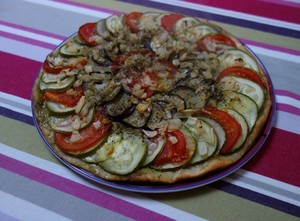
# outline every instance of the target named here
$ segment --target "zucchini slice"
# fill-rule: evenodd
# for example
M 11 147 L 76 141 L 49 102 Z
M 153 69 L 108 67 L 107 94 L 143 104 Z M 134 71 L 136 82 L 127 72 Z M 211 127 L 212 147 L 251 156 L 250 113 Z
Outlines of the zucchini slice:
M 223 91 L 224 99 L 219 103 L 218 104 L 220 107 L 229 108 L 233 109 L 240 113 L 245 119 L 248 125 L 249 131 L 251 131 L 256 122 L 258 115 L 258 108 L 254 100 L 253 100 L 249 97 L 243 94 L 232 91 Z
M 96 25 L 96 31 L 99 36 L 103 36 L 103 35 L 107 30 L 105 24 L 105 20 L 103 19 L 99 21 L 98 22 Z
M 53 74 L 44 72 L 42 75 L 41 79 L 44 83 L 48 84 L 49 83 L 55 83 L 64 79 L 67 77 L 65 73 Z
M 253 99 L 256 103 L 258 107 L 258 109 L 260 109 L 264 100 L 264 93 L 262 88 L 256 83 L 252 81 L 245 78 L 243 78 L 232 76 L 227 76 L 222 78 L 218 84 L 219 85 L 221 90 L 232 90 L 243 94 L 248 96 Z
M 143 163 L 143 167 L 148 165 L 152 162 L 154 161 L 157 156 L 161 151 L 162 150 L 164 145 L 166 141 L 166 138 L 160 137 L 158 137 L 158 138 L 154 140 L 154 142 L 151 141 L 147 139 L 145 139 L 148 148 L 146 157 Z
M 82 117 L 81 116 L 76 114 L 74 115 L 70 115 L 67 117 L 59 117 L 51 116 L 49 122 L 50 127 L 55 131 L 59 132 L 70 133 L 74 131 L 82 129 L 89 125 L 93 120 L 94 116 L 94 108 L 91 108 L 86 116 Z
M 79 112 L 82 108 L 85 102 L 85 96 L 82 96 L 78 102 L 74 107 L 70 107 L 66 106 L 65 105 L 50 101 L 45 101 L 45 104 L 49 110 L 53 113 L 58 115 L 67 114 L 74 112 L 79 113 Z
M 174 30 L 176 32 L 184 31 L 187 28 L 197 25 L 201 23 L 200 20 L 197 19 L 193 17 L 184 17 L 180 19 L 175 23 Z
M 198 118 L 204 121 L 210 125 L 214 130 L 216 134 L 218 142 L 217 149 L 218 147 L 218 153 L 224 144 L 226 139 L 225 132 L 221 125 L 216 121 L 211 118 L 207 117 L 201 117 L 203 116 L 199 117 Z
M 77 42 L 73 42 L 69 44 L 66 44 L 62 45 L 59 49 L 59 51 L 62 56 L 69 57 L 74 57 L 83 55 L 84 47 L 85 46 L 75 43 Z
M 75 76 L 71 76 L 66 78 L 65 78 L 62 80 L 57 82 L 47 83 L 40 81 L 39 86 L 40 91 L 44 92 L 45 91 L 60 91 L 68 88 L 72 86 L 75 81 Z
M 190 165 L 196 164 L 200 163 L 214 155 L 217 152 L 218 148 L 218 140 L 214 128 L 204 121 L 200 119 L 192 117 L 190 117 L 184 124 L 184 125 L 190 132 L 196 141 L 197 143 L 197 147 L 194 155 L 190 161 L 189 162 Z
M 224 70 L 226 68 L 232 66 L 243 66 L 251 69 L 259 73 L 259 67 L 255 59 L 248 53 L 239 49 L 229 49 L 218 55 L 218 56 L 220 63 L 220 71 Z
M 105 20 L 105 27 L 112 35 L 116 36 L 120 31 L 124 29 L 123 16 L 113 15 L 109 17 Z
M 242 129 L 242 133 L 235 145 L 232 148 L 230 152 L 230 153 L 234 152 L 240 148 L 244 143 L 247 137 L 248 133 L 248 125 L 245 119 L 241 114 L 236 111 L 232 109 L 225 109 L 226 112 L 230 115 L 240 124 Z
M 125 175 L 130 173 L 137 169 L 141 164 L 144 158 L 147 153 L 147 145 L 142 138 L 141 134 L 128 131 L 123 131 L 118 133 L 114 133 L 108 136 L 107 140 L 102 146 L 96 153 L 96 157 L 95 158 L 99 165 L 105 170 L 111 173 L 121 175 Z

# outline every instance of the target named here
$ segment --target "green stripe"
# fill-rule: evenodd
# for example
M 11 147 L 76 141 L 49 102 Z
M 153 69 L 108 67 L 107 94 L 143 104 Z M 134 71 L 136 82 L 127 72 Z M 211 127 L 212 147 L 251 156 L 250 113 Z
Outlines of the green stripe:
M 1 143 L 5 144 L 27 153 L 34 155 L 38 157 L 55 163 L 60 163 L 54 156 L 47 148 L 45 144 L 44 144 L 35 127 L 21 122 L 16 120 L 0 116 L 0 137 Z
M 169 205 L 176 208 L 201 217 L 210 220 L 218 221 L 229 220 L 241 220 L 245 221 L 262 220 L 300 220 L 295 217 L 279 211 L 233 195 L 223 192 L 207 186 L 195 189 L 183 192 L 176 193 L 172 193 L 156 195 L 145 194 L 145 196 Z

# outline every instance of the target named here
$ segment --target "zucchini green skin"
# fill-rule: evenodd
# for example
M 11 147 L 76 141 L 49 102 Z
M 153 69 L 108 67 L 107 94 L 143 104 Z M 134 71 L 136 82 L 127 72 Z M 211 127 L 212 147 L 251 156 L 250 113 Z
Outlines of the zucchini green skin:
M 84 50 L 84 46 L 76 43 L 74 42 L 72 42 L 71 45 L 67 45 L 67 44 L 62 45 L 59 49 L 60 54 L 65 57 L 74 57 L 83 55 Z
M 218 57 L 220 61 L 220 66 L 221 70 L 225 69 L 227 67 L 231 66 L 235 66 L 238 64 L 234 63 L 239 60 L 240 60 L 245 63 L 243 65 L 243 66 L 251 69 L 259 73 L 259 68 L 258 64 L 254 58 L 248 53 L 242 50 L 238 49 L 229 49 L 224 52 L 218 55 Z
M 223 91 L 224 99 L 219 103 L 217 104 L 222 108 L 231 108 L 235 110 L 242 115 L 245 119 L 248 125 L 249 131 L 251 131 L 255 124 L 258 117 L 258 108 L 254 100 L 253 100 L 249 97 L 243 94 L 232 91 Z
M 232 109 L 226 109 L 225 111 L 230 115 L 241 125 L 242 131 L 242 132 L 238 140 L 234 146 L 233 146 L 231 150 L 228 154 L 229 154 L 233 153 L 237 151 L 241 148 L 245 141 L 248 135 L 249 130 L 248 127 L 247 121 L 245 119 L 241 114 L 236 111 Z
M 161 136 L 160 140 L 157 141 L 157 146 L 154 150 L 149 147 L 149 145 L 150 145 L 152 144 L 148 144 L 148 150 L 147 154 L 142 166 L 144 167 L 147 166 L 152 163 L 161 151 L 162 150 L 164 145 L 166 142 L 166 138 L 162 138 Z
M 69 107 L 62 104 L 57 103 L 52 101 L 45 101 L 45 104 L 48 109 L 54 114 L 57 115 L 61 115 L 70 114 L 74 112 L 79 113 L 83 106 L 84 106 L 85 102 L 85 96 L 82 96 L 78 102 L 74 107 Z
M 141 135 L 137 133 L 133 133 L 129 131 L 123 131 L 121 132 L 112 133 L 112 134 L 108 136 L 107 140 L 102 146 L 96 153 L 95 159 L 102 168 L 107 171 L 113 174 L 122 175 L 126 175 L 134 171 L 141 166 L 141 164 L 147 153 L 147 145 L 144 141 Z
M 73 131 L 82 129 L 86 127 L 93 121 L 94 117 L 94 108 L 91 108 L 88 113 L 87 116 L 84 117 L 84 121 L 79 115 L 77 115 L 80 120 L 78 123 L 80 125 L 78 125 L 74 128 L 73 120 L 75 115 L 72 115 L 66 118 L 67 117 L 63 117 L 51 116 L 49 122 L 50 127 L 55 131 L 65 133 L 72 133 Z
M 190 165 L 198 164 L 208 159 L 217 153 L 218 149 L 218 139 L 214 129 L 209 124 L 202 120 L 198 118 L 194 118 L 195 122 L 194 124 L 190 124 L 187 120 L 184 124 L 184 125 L 190 132 L 196 141 L 197 143 L 197 147 L 195 151 L 195 153 L 191 160 L 189 162 Z
M 75 81 L 75 76 L 71 76 L 66 78 L 65 78 L 59 83 L 55 82 L 51 83 L 46 83 L 42 81 L 39 82 L 39 88 L 41 92 L 50 91 L 61 91 L 71 87 Z
M 194 156 L 197 145 L 196 141 L 188 129 L 183 126 L 180 129 L 180 130 L 184 135 L 186 143 L 186 147 L 189 154 L 189 156 L 187 159 L 183 160 L 181 162 L 167 163 L 162 165 L 156 166 L 158 165 L 150 165 L 150 167 L 156 170 L 172 170 L 186 166 L 192 158 Z
M 226 76 L 221 79 L 219 83 L 226 87 L 226 83 L 228 83 L 233 84 L 233 80 L 236 84 L 236 88 L 232 88 L 232 90 L 245 95 L 249 97 L 255 101 L 258 107 L 258 109 L 260 109 L 263 103 L 264 99 L 264 92 L 262 88 L 259 85 L 252 81 L 244 78 L 232 76 Z M 222 85 L 220 88 L 221 88 L 222 91 Z

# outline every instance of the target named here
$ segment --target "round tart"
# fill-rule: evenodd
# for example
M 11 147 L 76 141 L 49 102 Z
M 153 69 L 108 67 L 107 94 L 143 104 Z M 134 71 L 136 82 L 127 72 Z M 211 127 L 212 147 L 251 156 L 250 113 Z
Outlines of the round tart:
M 169 14 L 133 12 L 128 14 L 114 15 L 94 23 L 88 23 L 81 26 L 76 34 L 72 36 L 47 56 L 35 83 L 32 97 L 34 117 L 38 127 L 46 141 L 60 158 L 75 166 L 106 180 L 137 182 L 152 182 L 171 183 L 192 178 L 197 178 L 231 165 L 241 159 L 257 139 L 268 118 L 272 105 L 271 92 L 273 88 L 263 68 L 256 58 L 239 40 L 219 26 L 203 20 L 178 14 Z

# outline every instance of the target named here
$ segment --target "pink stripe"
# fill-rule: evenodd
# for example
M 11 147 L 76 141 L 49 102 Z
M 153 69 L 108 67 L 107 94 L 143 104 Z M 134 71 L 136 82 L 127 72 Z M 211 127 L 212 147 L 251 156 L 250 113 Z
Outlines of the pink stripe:
M 277 103 L 277 110 L 283 111 L 286 112 L 300 116 L 300 109 L 296 107 L 286 104 Z
M 280 95 L 290 97 L 292 98 L 300 101 L 300 95 L 293 93 L 289 91 L 283 90 L 276 90 L 275 93 L 276 95 Z
M 238 0 L 226 1 L 225 5 L 223 0 L 216 0 L 212 1 L 202 0 L 185 0 L 186 2 L 190 2 L 195 3 L 200 5 L 204 5 L 212 7 L 221 8 L 227 10 L 231 10 L 240 12 L 268 18 L 300 24 L 299 9 L 287 4 L 281 5 L 272 2 L 258 1 L 242 1 Z
M 94 189 L 46 171 L 17 160 L 0 154 L 0 166 L 12 172 L 23 176 L 36 181 L 45 185 L 52 187 L 65 193 L 69 194 L 96 205 L 110 210 L 134 219 L 139 220 L 150 220 L 148 221 L 157 220 L 172 220 L 172 219 L 149 210 L 143 208 L 110 195 L 105 193 L 100 190 Z
M 240 40 L 248 45 L 251 45 L 261 47 L 266 49 L 275 50 L 273 51 L 278 51 L 294 55 L 300 56 L 300 50 L 286 48 L 277 46 L 264 43 L 251 40 L 242 38 L 239 38 L 239 40 Z
M 296 8 L 300 8 L 300 4 L 297 2 L 282 0 L 262 0 L 260 1 L 269 2 L 275 4 L 285 5 L 290 6 Z
M 300 165 L 300 153 L 299 149 L 300 139 L 300 135 L 295 134 L 290 132 L 275 128 L 273 128 L 270 134 L 265 143 L 261 149 L 244 167 L 244 169 L 278 180 L 287 183 L 300 187 L 300 175 L 299 171 Z
M 68 0 L 53 0 L 51 1 L 59 2 L 65 4 L 71 5 L 83 8 L 90 9 L 102 12 L 113 14 L 119 14 L 122 12 L 118 11 L 117 11 L 109 9 L 96 6 L 85 4 L 81 3 Z
M 30 32 L 46 36 L 56 38 L 62 40 L 63 40 L 67 37 L 59 35 L 48 32 L 43 31 L 32 28 L 29 27 L 16 24 L 7 22 L 5 21 L 1 21 L 0 19 L 0 24 L 3 25 L 14 28 Z
M 0 32 L 0 36 L 15 40 L 22 42 L 24 42 L 32 45 L 39 46 L 44 48 L 51 49 L 51 50 L 55 49 L 56 45 L 40 41 L 25 37 L 9 33 L 1 31 Z
M 41 63 L 28 59 L 14 55 L 3 52 L 0 52 L 0 60 L 5 62 L 0 62 L 0 79 L 6 79 L 4 80 L 0 80 L 0 87 L 3 92 L 24 98 L 30 100 L 34 81 L 36 77 L 37 73 L 41 67 Z M 11 65 L 16 64 L 18 65 Z

